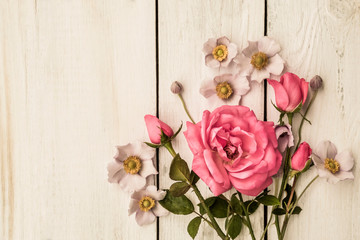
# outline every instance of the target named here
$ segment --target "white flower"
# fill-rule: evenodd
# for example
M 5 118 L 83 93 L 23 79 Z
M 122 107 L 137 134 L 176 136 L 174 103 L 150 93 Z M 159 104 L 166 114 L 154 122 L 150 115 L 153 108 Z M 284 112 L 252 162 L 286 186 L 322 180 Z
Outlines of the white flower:
M 156 186 L 151 185 L 144 190 L 139 191 L 132 194 L 129 208 L 128 212 L 129 216 L 136 212 L 135 218 L 137 223 L 141 226 L 149 224 L 154 222 L 157 216 L 160 217 L 168 214 L 168 211 L 164 208 L 157 202 L 163 199 L 166 195 L 166 191 L 157 190 Z
M 204 97 L 208 99 L 211 105 L 221 105 L 225 104 L 230 105 L 238 105 L 242 95 L 246 94 L 250 90 L 249 83 L 247 78 L 242 76 L 229 74 L 222 74 L 224 75 L 217 76 L 213 79 L 209 80 L 203 82 L 201 87 L 200 92 Z
M 117 153 L 114 158 L 116 162 L 109 163 L 107 168 L 108 170 L 108 181 L 111 183 L 118 183 L 123 190 L 128 192 L 137 191 L 143 188 L 146 184 L 146 178 L 149 176 L 157 173 L 153 163 L 153 158 L 155 154 L 155 149 L 152 148 L 141 142 L 130 144 L 132 143 L 122 146 L 117 146 Z
M 250 80 L 259 82 L 260 83 L 265 79 L 270 77 L 270 73 L 275 75 L 279 75 L 282 73 L 284 66 L 284 60 L 277 54 L 281 49 L 279 44 L 272 39 L 266 36 L 264 36 L 257 42 L 248 41 L 249 45 L 243 51 L 234 58 L 234 62 L 237 63 L 240 69 L 240 75 L 249 76 Z
M 231 43 L 229 39 L 227 37 L 223 36 L 223 37 L 217 39 L 213 38 L 209 39 L 208 41 L 204 43 L 203 51 L 205 55 L 205 65 L 211 68 L 228 67 L 228 65 L 232 62 L 233 58 L 237 55 L 237 46 L 233 43 Z
M 355 178 L 351 170 L 352 170 L 354 163 L 354 159 L 350 151 L 344 151 L 338 154 L 337 155 L 337 150 L 335 146 L 332 142 L 328 141 L 321 141 L 315 149 L 313 153 L 313 161 L 318 171 L 319 176 L 326 178 L 328 182 L 334 184 L 341 180 L 350 179 Z

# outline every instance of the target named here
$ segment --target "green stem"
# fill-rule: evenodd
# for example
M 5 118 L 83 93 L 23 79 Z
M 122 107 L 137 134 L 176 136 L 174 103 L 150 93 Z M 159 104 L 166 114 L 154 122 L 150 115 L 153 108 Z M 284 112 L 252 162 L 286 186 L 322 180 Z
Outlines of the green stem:
M 185 111 L 192 123 L 196 124 L 192 117 L 191 116 L 188 110 L 184 100 L 180 92 L 178 95 L 182 103 L 183 107 Z
M 221 239 L 225 240 L 226 239 L 227 239 L 225 234 L 224 234 L 216 221 L 209 208 L 205 203 L 205 201 L 199 190 L 195 184 L 190 186 L 193 188 L 193 189 L 203 207 L 207 214 L 209 218 L 213 225 L 213 227 Z
M 264 239 L 266 233 L 268 228 L 270 225 L 273 215 L 272 213 L 268 221 L 263 233 L 260 239 L 260 240 Z
M 305 120 L 306 118 L 306 116 L 314 101 L 316 97 L 317 93 L 317 91 L 315 91 L 313 96 L 312 97 L 306 110 L 301 121 L 298 132 L 298 141 L 296 146 L 295 151 L 297 150 L 301 141 L 302 136 L 301 135 L 302 128 Z
M 177 156 L 176 155 L 175 149 L 174 151 L 172 144 L 170 143 L 172 142 L 166 142 L 168 143 L 164 144 L 164 146 L 169 152 L 172 156 L 173 157 Z
M 211 222 L 211 225 L 217 233 L 221 239 L 225 240 L 227 239 L 225 235 L 222 231 L 211 212 L 207 205 L 206 206 L 205 201 L 199 190 L 195 184 L 190 184 L 191 188 L 193 189 L 199 200 L 206 212 Z M 171 142 L 169 142 L 164 145 L 164 146 L 169 152 L 173 157 L 175 157 L 177 153 L 175 151 L 172 146 Z
M 246 218 L 249 231 L 252 238 L 252 240 L 256 240 L 253 230 L 249 216 L 248 211 L 245 207 L 244 200 L 243 202 L 242 194 L 239 192 L 237 192 L 239 196 L 241 206 L 243 209 L 243 210 L 245 213 Z
M 209 220 L 204 217 L 199 213 L 195 211 L 192 212 L 194 213 L 200 217 L 206 222 L 210 225 L 210 227 L 214 228 L 212 224 Z
M 280 240 L 284 239 L 287 226 L 291 216 L 294 210 L 298 203 L 298 202 L 301 198 L 305 192 L 310 186 L 319 176 L 318 174 L 317 176 L 312 179 L 307 185 L 305 188 L 301 193 L 295 202 L 293 207 L 288 216 L 285 217 L 283 225 L 281 231 L 281 237 L 278 239 Z

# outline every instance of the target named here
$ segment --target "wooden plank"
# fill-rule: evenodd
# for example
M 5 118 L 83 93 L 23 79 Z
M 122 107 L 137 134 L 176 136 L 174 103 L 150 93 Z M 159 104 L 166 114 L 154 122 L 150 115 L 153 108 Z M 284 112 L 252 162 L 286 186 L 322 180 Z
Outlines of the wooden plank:
M 183 120 L 184 124 L 188 119 L 177 96 L 173 95 L 169 89 L 172 81 L 181 81 L 185 90 L 183 95 L 195 121 L 199 121 L 204 110 L 208 108 L 205 100 L 199 93 L 200 84 L 207 74 L 207 68 L 204 64 L 204 57 L 202 51 L 203 43 L 212 37 L 228 36 L 241 49 L 247 46 L 247 40 L 256 40 L 262 36 L 264 31 L 264 1 L 241 1 L 237 0 L 215 1 L 197 1 L 187 0 L 180 1 L 159 0 L 159 44 L 160 48 L 159 63 L 159 94 L 160 118 L 176 129 Z M 160 219 L 160 239 L 187 239 L 186 232 L 187 223 L 195 216 L 177 216 L 172 215 Z M 263 86 L 254 84 L 252 92 L 242 99 L 242 104 L 249 106 L 255 111 L 259 119 L 263 119 Z M 169 168 L 171 157 L 165 150 L 160 150 L 160 187 L 169 188 L 172 182 L 168 177 Z M 174 147 L 191 166 L 192 156 L 182 133 L 174 143 Z M 199 232 L 197 239 L 217 239 L 216 233 L 208 226 L 204 225 Z M 263 227 L 263 210 L 259 209 L 252 219 L 255 227 L 255 231 L 259 233 Z M 240 239 L 250 239 L 247 229 L 245 227 Z M 206 196 L 212 196 L 205 185 L 201 183 L 201 190 L 206 192 Z M 193 202 L 197 202 L 193 196 Z
M 332 140 L 340 151 L 347 149 L 351 150 L 358 165 L 360 156 L 359 144 L 360 140 L 360 129 L 358 125 L 360 121 L 358 89 L 360 89 L 360 83 L 357 79 L 360 73 L 360 69 L 356 60 L 360 53 L 360 48 L 359 1 L 345 1 L 325 0 L 315 1 L 309 0 L 301 1 L 269 0 L 268 5 L 268 35 L 277 39 L 282 47 L 282 55 L 287 62 L 289 70 L 308 80 L 317 74 L 324 79 L 324 89 L 320 91 L 308 117 L 311 121 L 312 125 L 305 124 L 303 138 L 313 147 L 322 140 Z M 341 182 L 335 185 L 329 184 L 323 179 L 317 181 L 308 191 L 299 203 L 303 210 L 300 215 L 292 218 L 289 224 L 286 239 L 340 239 L 344 240 L 360 238 L 360 231 L 358 227 L 360 223 L 360 209 L 358 205 L 360 200 L 358 171 L 355 171 L 355 180 Z M 317 172 L 313 169 L 303 176 L 297 188 L 300 192 Z M 276 121 L 278 115 L 269 104 L 268 119 Z M 269 100 L 274 99 L 273 90 L 269 88 Z M 273 230 L 269 239 L 277 239 L 276 234 Z
M 51 1 L 0 1 L 0 97 L 1 209 L 0 238 L 8 240 L 25 239 L 144 239 L 156 239 L 156 224 L 141 228 L 137 226 L 133 217 L 129 218 L 127 214 L 129 195 L 107 182 L 106 166 L 115 153 L 115 145 L 147 137 L 143 117 L 147 113 L 155 114 L 156 107 L 155 44 L 155 2 L 146 0 L 140 1 L 66 1 L 55 0 Z

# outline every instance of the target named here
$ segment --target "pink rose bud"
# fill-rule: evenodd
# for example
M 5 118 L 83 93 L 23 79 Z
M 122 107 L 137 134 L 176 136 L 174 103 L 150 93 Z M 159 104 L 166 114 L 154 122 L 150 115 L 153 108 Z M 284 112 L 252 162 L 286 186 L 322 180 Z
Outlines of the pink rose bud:
M 297 75 L 288 72 L 281 76 L 280 82 L 274 80 L 268 79 L 269 84 L 274 88 L 276 104 L 279 109 L 286 112 L 293 112 L 297 108 L 300 103 L 304 104 L 306 100 L 308 92 L 309 83 L 302 78 L 301 80 Z
M 294 154 L 291 159 L 291 166 L 293 170 L 301 171 L 304 169 L 309 158 L 312 153 L 312 150 L 307 142 L 302 142 L 297 150 Z
M 145 115 L 144 119 L 145 121 L 148 132 L 149 137 L 151 142 L 155 144 L 160 144 L 161 142 L 161 130 L 163 131 L 165 135 L 169 137 L 173 136 L 173 131 L 168 125 L 161 121 L 156 117 L 152 115 Z

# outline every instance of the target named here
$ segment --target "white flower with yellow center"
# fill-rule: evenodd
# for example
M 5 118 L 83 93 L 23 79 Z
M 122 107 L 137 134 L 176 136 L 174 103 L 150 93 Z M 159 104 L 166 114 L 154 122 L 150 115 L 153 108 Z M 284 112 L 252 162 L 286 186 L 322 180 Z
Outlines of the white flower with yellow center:
M 213 79 L 204 81 L 201 86 L 200 93 L 206 98 L 207 98 L 211 105 L 215 106 L 219 106 L 224 104 L 231 105 L 238 105 L 242 95 L 246 94 L 250 88 L 249 83 L 246 77 L 242 77 L 238 75 L 226 74 L 222 74 L 224 75 L 217 76 Z
M 354 178 L 352 171 L 351 171 L 354 165 L 354 159 L 350 151 L 344 151 L 338 154 L 336 147 L 332 142 L 328 141 L 321 141 L 318 145 L 313 152 L 312 158 L 314 163 L 317 168 L 319 176 L 326 178 L 329 183 L 336 183 L 341 180 L 350 179 Z
M 155 154 L 155 149 L 152 148 L 141 142 L 131 143 L 123 146 L 117 146 L 117 153 L 114 158 L 116 162 L 108 163 L 108 181 L 111 183 L 118 183 L 123 190 L 128 192 L 137 191 L 143 188 L 146 184 L 146 178 L 149 176 L 157 173 L 153 163 L 153 158 Z
M 237 46 L 228 39 L 228 38 L 224 36 L 217 39 L 213 38 L 211 38 L 206 42 L 204 43 L 203 52 L 205 55 L 205 65 L 211 68 L 221 68 L 219 67 L 225 68 L 229 66 L 232 62 L 233 58 L 237 55 Z
M 277 54 L 281 49 L 279 44 L 274 40 L 264 35 L 259 41 L 255 42 L 249 41 L 248 47 L 244 49 L 241 53 L 236 56 L 233 61 L 238 64 L 238 66 L 240 69 L 240 75 L 244 76 L 248 76 L 251 81 L 256 81 L 260 83 L 265 79 L 270 77 L 270 74 L 276 75 L 280 75 L 284 68 L 284 60 Z
M 131 199 L 129 208 L 128 212 L 129 216 L 136 212 L 135 218 L 137 223 L 141 226 L 153 223 L 157 217 L 168 215 L 168 211 L 157 202 L 161 200 L 166 196 L 166 192 L 161 190 L 157 190 L 156 186 L 150 185 L 145 189 L 135 192 L 131 195 Z

